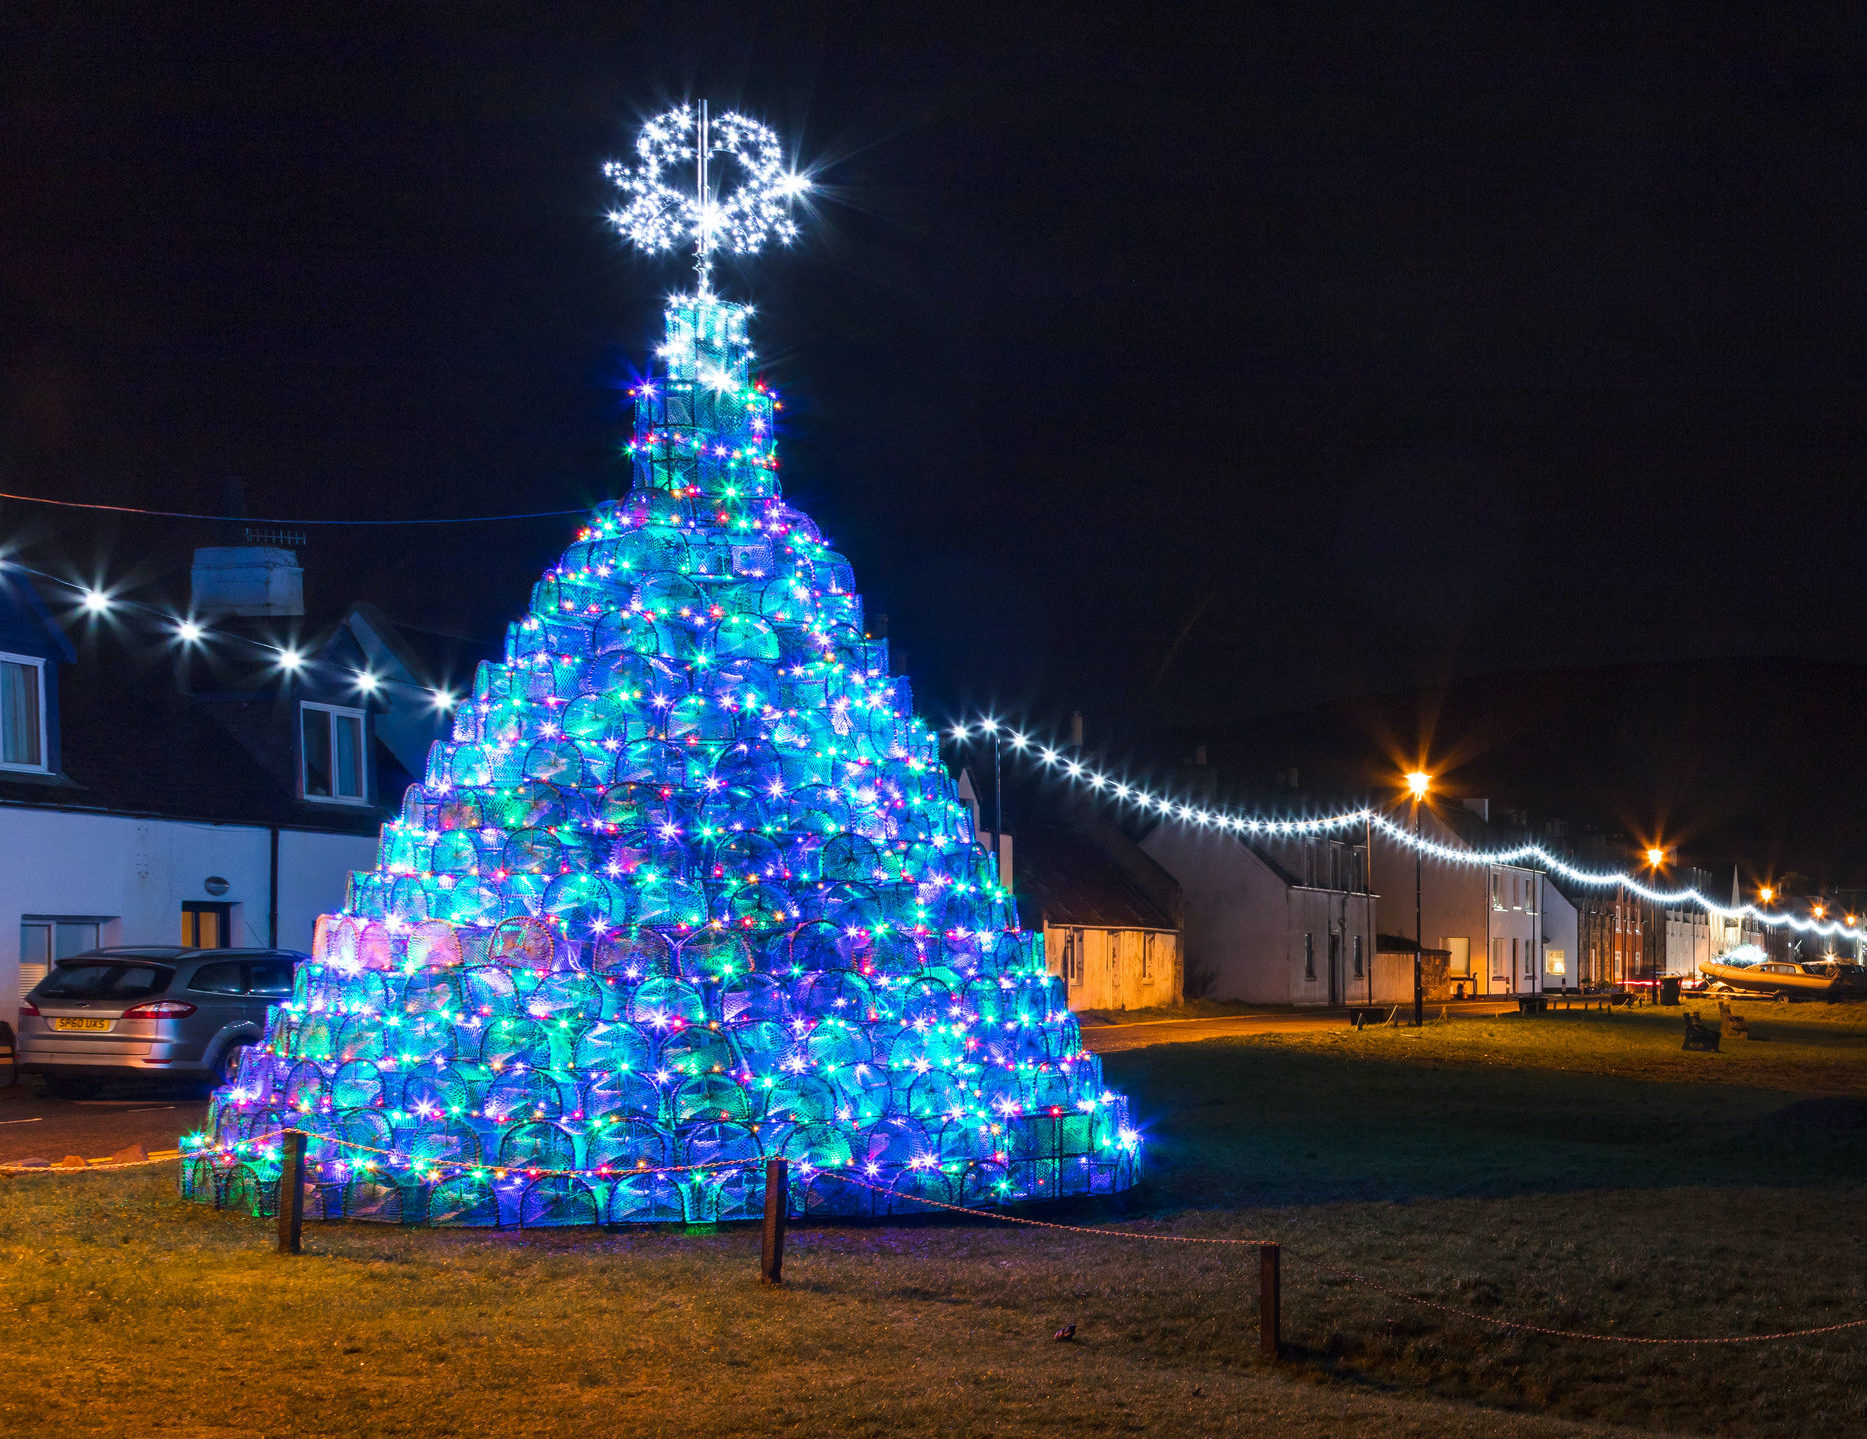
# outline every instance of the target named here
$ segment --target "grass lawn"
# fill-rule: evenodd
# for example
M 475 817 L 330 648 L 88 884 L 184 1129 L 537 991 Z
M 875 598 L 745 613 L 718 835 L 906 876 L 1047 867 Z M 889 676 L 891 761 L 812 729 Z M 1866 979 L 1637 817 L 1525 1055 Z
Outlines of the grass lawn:
M 1152 1176 L 1124 1205 L 1084 1205 L 1050 1216 L 1149 1233 L 1277 1237 L 1284 1245 L 1286 1363 L 1256 1359 L 1255 1253 L 954 1221 L 793 1229 L 783 1291 L 755 1284 L 757 1233 L 409 1233 L 360 1225 L 307 1227 L 307 1256 L 275 1258 L 265 1224 L 180 1205 L 168 1170 L 0 1180 L 0 1303 L 11 1342 L 0 1410 L 10 1432 L 142 1434 L 1186 1434 L 1555 1435 L 1619 1426 L 1689 1434 L 1867 1435 L 1867 1330 L 1764 1346 L 1668 1348 L 1598 1344 L 1501 1331 L 1340 1280 L 1325 1263 L 1458 1307 L 1562 1327 L 1645 1335 L 1729 1335 L 1867 1316 L 1867 1012 L 1802 1005 L 1752 1013 L 1760 1038 L 1711 1056 L 1680 1053 L 1676 1012 L 1552 1016 L 1163 1045 L 1110 1057 L 1110 1081 L 1130 1091 L 1150 1137 Z

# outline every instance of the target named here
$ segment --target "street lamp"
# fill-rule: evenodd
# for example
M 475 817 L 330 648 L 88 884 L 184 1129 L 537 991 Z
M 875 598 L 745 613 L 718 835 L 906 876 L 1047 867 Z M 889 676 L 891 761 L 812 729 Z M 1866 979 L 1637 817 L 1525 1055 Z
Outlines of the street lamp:
M 1671 963 L 1666 950 L 1669 940 L 1662 937 L 1658 920 L 1659 911 L 1653 902 L 1649 902 L 1644 949 L 1648 950 L 1648 966 L 1653 978 L 1655 987 L 1653 998 L 1659 1000 L 1658 984 Z M 1646 864 L 1652 872 L 1655 884 L 1659 879 L 1659 871 L 1666 859 L 1666 849 L 1651 845 L 1645 851 Z
M 1423 989 L 1422 966 L 1423 933 L 1422 904 L 1423 882 L 1422 807 L 1430 789 L 1432 777 L 1427 772 L 1416 770 L 1405 775 L 1406 786 L 1413 797 L 1416 864 L 1416 943 L 1413 959 L 1414 1026 L 1423 1029 Z
M 1766 885 L 1759 888 L 1759 894 L 1760 902 L 1766 905 L 1770 904 L 1773 900 L 1775 896 L 1775 890 L 1770 886 Z

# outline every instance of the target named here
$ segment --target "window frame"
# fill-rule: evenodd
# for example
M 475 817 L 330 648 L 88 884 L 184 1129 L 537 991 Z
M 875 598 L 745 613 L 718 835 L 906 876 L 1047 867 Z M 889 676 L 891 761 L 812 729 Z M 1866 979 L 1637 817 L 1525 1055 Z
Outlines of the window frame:
M 370 792 L 368 710 L 360 708 L 301 699 L 298 708 L 296 746 L 298 757 L 299 796 L 308 803 L 367 807 L 371 805 Z M 318 711 L 330 717 L 329 739 L 330 751 L 326 757 L 333 789 L 337 782 L 337 720 L 354 719 L 358 726 L 357 776 L 361 792 L 356 796 L 335 794 L 323 795 L 310 793 L 304 717 L 308 711 Z
M 235 947 L 232 933 L 234 905 L 230 902 L 189 900 L 181 902 L 182 930 L 180 938 L 186 948 L 201 950 L 227 949 Z M 201 918 L 205 915 L 213 915 L 220 941 L 213 945 L 199 945 Z M 192 942 L 187 934 L 188 918 L 193 915 L 195 933 Z
M 11 773 L 49 774 L 52 748 L 49 730 L 49 699 L 46 681 L 47 661 L 42 657 L 0 651 L 0 664 L 18 664 L 34 671 L 36 691 L 36 711 L 38 763 L 27 763 L 0 759 L 0 771 Z M 0 728 L 0 755 L 4 754 L 5 734 Z M 0 726 L 4 725 L 4 713 L 0 711 Z
M 1080 985 L 1084 978 L 1084 931 L 1079 927 L 1065 927 L 1064 977 L 1068 985 Z

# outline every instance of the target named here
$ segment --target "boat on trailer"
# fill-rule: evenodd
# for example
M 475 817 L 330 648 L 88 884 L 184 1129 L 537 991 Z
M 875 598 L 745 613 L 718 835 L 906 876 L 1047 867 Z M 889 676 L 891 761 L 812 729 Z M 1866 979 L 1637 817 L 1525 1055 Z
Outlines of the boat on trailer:
M 1713 989 L 1790 999 L 1867 999 L 1867 967 L 1830 958 L 1809 962 L 1796 962 L 1770 958 L 1753 946 L 1744 946 L 1698 966 Z

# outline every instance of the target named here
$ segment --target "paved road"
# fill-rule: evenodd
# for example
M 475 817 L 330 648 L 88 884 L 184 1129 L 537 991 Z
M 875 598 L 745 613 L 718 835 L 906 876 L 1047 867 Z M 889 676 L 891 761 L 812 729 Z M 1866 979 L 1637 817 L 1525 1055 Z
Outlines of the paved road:
M 97 1099 L 74 1101 L 49 1099 L 31 1080 L 0 1090 L 0 1165 L 31 1158 L 55 1163 L 72 1154 L 94 1161 L 111 1155 L 132 1143 L 141 1143 L 150 1154 L 175 1150 L 178 1137 L 205 1122 L 206 1098 L 198 1088 L 175 1086 L 158 1089 L 116 1087 Z M 1262 1034 L 1295 1033 L 1346 1027 L 1348 1011 L 1284 1012 L 1264 1014 L 1085 1026 L 1083 1036 L 1087 1048 L 1103 1054 L 1153 1045 Z M 1501 1003 L 1466 1003 L 1450 1007 L 1454 1018 L 1487 1017 L 1515 1009 L 1514 1000 Z
M 1101 1054 L 1155 1045 L 1264 1034 L 1299 1033 L 1347 1027 L 1350 1022 L 1348 1010 L 1304 1013 L 1287 1012 L 1207 1018 L 1158 1020 L 1129 1024 L 1085 1025 L 1082 1031 L 1085 1047 Z M 1465 1003 L 1447 1006 L 1451 1018 L 1485 1018 L 1516 1011 L 1515 1000 L 1500 1002 Z M 1439 1006 L 1428 1006 L 1428 1015 L 1437 1015 Z
M 0 1091 L 0 1165 L 32 1158 L 56 1163 L 71 1154 L 91 1161 L 107 1157 L 133 1143 L 141 1143 L 150 1154 L 175 1150 L 180 1135 L 203 1124 L 207 1099 L 198 1088 L 168 1087 L 144 1091 L 118 1088 L 90 1101 L 50 1100 L 31 1079 Z

